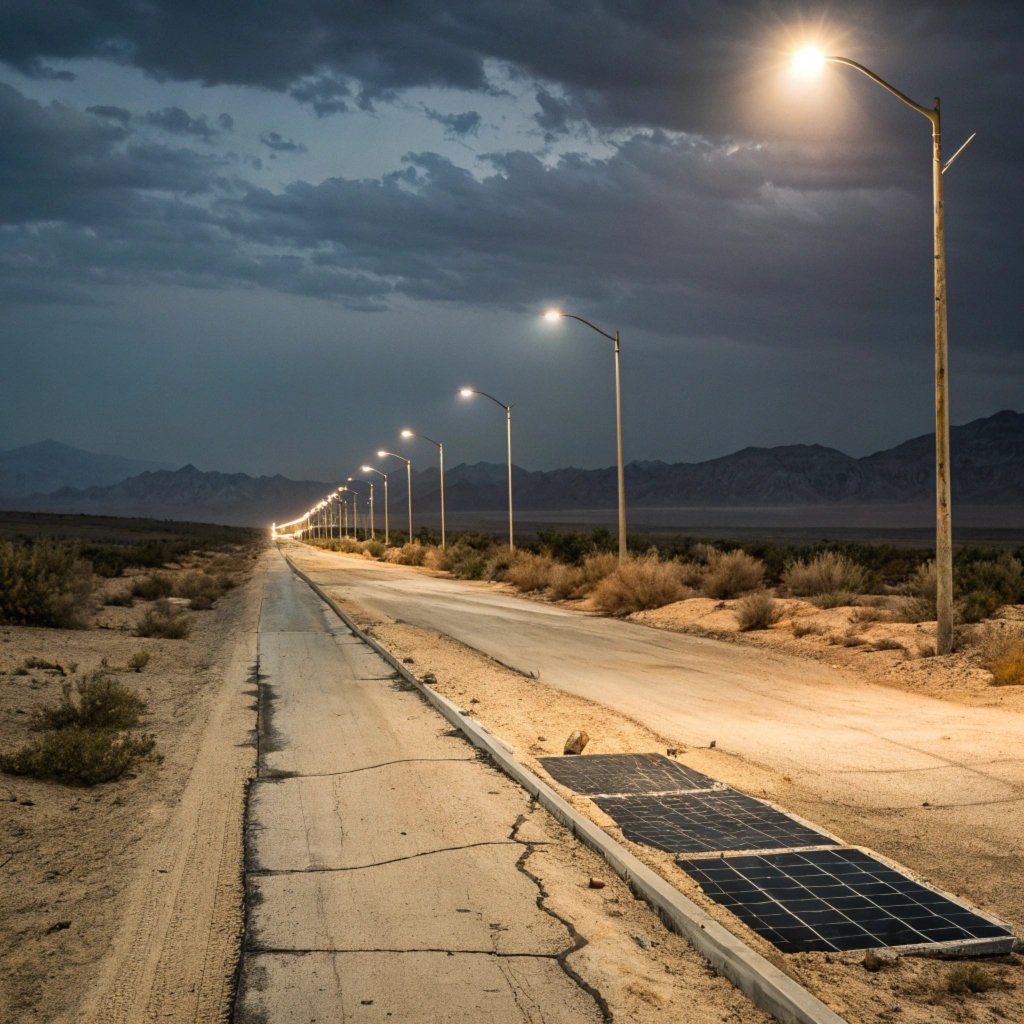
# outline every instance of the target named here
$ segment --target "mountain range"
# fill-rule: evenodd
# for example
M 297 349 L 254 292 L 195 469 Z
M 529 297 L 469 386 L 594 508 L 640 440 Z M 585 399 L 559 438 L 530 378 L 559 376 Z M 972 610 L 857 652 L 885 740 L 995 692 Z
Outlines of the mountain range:
M 13 509 L 196 520 L 239 525 L 263 525 L 296 517 L 333 487 L 330 483 L 201 471 L 191 465 L 176 469 L 140 463 L 84 452 L 53 441 L 0 453 L 0 504 Z M 859 459 L 821 445 L 795 445 L 766 448 L 749 447 L 720 458 L 698 463 L 632 462 L 626 466 L 626 490 L 631 509 L 859 506 L 928 503 L 934 496 L 934 437 L 924 435 Z M 1024 414 L 1005 411 L 951 429 L 953 500 L 961 504 L 1024 507 Z M 569 512 L 612 508 L 616 501 L 615 469 L 532 471 L 514 467 L 513 484 L 516 510 Z M 446 508 L 450 514 L 504 510 L 507 499 L 506 467 L 496 464 L 457 465 L 446 473 Z M 413 496 L 417 513 L 438 514 L 439 484 L 436 468 L 413 473 Z M 389 476 L 392 522 L 404 524 L 405 473 L 397 471 Z M 377 515 L 382 515 L 382 490 L 377 487 Z M 26 490 L 35 480 L 40 482 L 29 495 Z

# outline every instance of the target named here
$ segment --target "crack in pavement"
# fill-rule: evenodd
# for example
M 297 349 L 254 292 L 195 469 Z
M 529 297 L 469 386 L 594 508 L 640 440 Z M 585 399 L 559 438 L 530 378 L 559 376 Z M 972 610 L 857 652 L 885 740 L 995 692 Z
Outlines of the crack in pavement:
M 411 758 L 399 759 L 342 771 L 313 773 L 294 773 L 278 776 L 278 778 L 300 778 L 304 779 L 336 777 L 345 776 L 378 769 L 394 765 L 412 763 L 437 763 L 456 762 L 475 763 L 478 759 L 476 755 L 465 758 L 442 757 L 436 758 Z

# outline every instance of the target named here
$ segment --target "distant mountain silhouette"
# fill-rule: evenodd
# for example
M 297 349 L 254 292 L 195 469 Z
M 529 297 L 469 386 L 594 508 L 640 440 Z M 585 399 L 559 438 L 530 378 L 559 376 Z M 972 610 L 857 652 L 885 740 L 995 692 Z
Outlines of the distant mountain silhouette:
M 631 508 L 708 508 L 849 506 L 927 503 L 934 495 L 934 436 L 926 435 L 859 459 L 820 445 L 796 445 L 767 448 L 750 447 L 718 459 L 697 463 L 633 462 L 626 467 L 627 498 Z M 296 517 L 332 487 L 327 483 L 200 471 L 189 465 L 177 471 L 148 471 L 108 486 L 61 490 L 18 500 L 16 508 L 37 510 L 195 520 L 241 525 L 263 525 Z M 951 429 L 953 496 L 959 504 L 1024 506 L 1024 414 L 1005 411 Z M 588 470 L 570 468 L 534 473 L 514 467 L 515 508 L 522 511 L 610 509 L 616 503 L 615 468 Z M 507 501 L 506 469 L 500 464 L 457 465 L 446 473 L 446 507 L 450 512 L 500 511 Z M 415 514 L 428 513 L 435 519 L 440 499 L 436 468 L 412 474 Z M 393 473 L 389 479 L 393 526 L 404 526 L 405 473 Z M 376 490 L 378 520 L 382 512 L 382 488 Z
M 62 488 L 84 488 L 110 485 L 145 471 L 174 469 L 170 464 L 130 459 L 116 456 L 93 453 L 51 440 L 47 440 L 22 447 L 0 452 L 0 495 L 4 500 L 34 494 L 49 493 Z

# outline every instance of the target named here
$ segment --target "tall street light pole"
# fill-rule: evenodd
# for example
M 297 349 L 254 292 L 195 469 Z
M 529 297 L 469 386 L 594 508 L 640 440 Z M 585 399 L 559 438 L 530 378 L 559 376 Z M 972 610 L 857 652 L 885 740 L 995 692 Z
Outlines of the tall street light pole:
M 459 394 L 465 398 L 475 395 L 486 397 L 505 410 L 506 418 L 507 464 L 508 488 L 508 509 L 509 543 L 510 551 L 514 551 L 513 501 L 512 494 L 512 466 L 511 443 L 511 410 L 512 406 L 504 403 L 488 393 L 468 387 L 460 388 Z
M 582 317 L 555 309 L 547 311 L 544 315 L 546 320 L 555 321 L 565 318 L 576 320 L 614 343 L 614 350 L 617 463 L 618 505 L 618 556 L 620 563 L 627 558 L 626 519 L 626 506 L 624 476 L 620 362 L 620 340 L 618 331 L 611 335 Z
M 441 547 L 443 551 L 446 547 L 445 518 L 444 469 L 443 444 L 425 435 L 406 428 L 401 431 L 401 436 L 406 439 L 415 437 L 426 441 L 437 447 L 439 453 L 440 485 L 441 529 Z
M 360 471 L 364 473 L 375 473 L 383 477 L 384 485 L 384 517 L 385 539 L 385 545 L 389 545 L 389 521 L 388 498 L 388 481 L 387 474 L 369 465 L 364 465 L 360 467 Z M 373 491 L 371 482 L 371 503 Z
M 369 490 L 369 497 L 368 502 L 370 522 L 370 538 L 375 539 L 374 517 L 373 496 L 373 486 L 372 482 L 366 481 L 359 481 L 367 483 Z M 347 478 L 348 483 L 356 482 L 355 478 L 351 476 Z M 353 494 L 359 493 L 354 491 Z
M 808 48 L 794 55 L 794 64 L 803 71 L 812 71 L 825 63 L 845 65 L 861 73 L 928 120 L 932 129 L 934 336 L 935 380 L 936 547 L 937 613 L 936 651 L 939 655 L 949 653 L 953 646 L 953 585 L 949 442 L 947 292 L 944 224 L 943 174 L 973 139 L 973 134 L 944 165 L 942 158 L 940 100 L 936 96 L 932 109 L 919 104 L 861 64 L 845 57 L 827 56 Z
M 411 467 L 411 460 L 393 452 L 383 450 L 379 450 L 377 454 L 379 458 L 388 457 L 396 458 L 405 463 L 407 472 L 407 494 L 408 516 L 408 540 L 411 544 L 413 538 L 412 527 L 413 523 L 412 512 Z

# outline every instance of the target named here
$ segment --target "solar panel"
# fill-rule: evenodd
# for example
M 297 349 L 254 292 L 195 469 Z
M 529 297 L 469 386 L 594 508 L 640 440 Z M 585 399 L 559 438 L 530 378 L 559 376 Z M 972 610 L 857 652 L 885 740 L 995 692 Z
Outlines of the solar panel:
M 658 793 L 685 790 L 711 789 L 718 785 L 715 780 L 659 754 L 608 754 L 604 755 L 583 755 L 539 758 L 540 762 L 548 773 L 558 782 L 584 795 L 634 793 Z
M 595 803 L 612 818 L 629 840 L 671 852 L 687 852 L 779 849 L 827 845 L 837 845 L 835 841 L 763 802 L 732 789 L 653 796 L 593 797 Z
M 1015 939 L 1008 930 L 856 849 L 840 849 L 736 856 L 707 859 L 679 858 L 677 864 L 699 883 L 705 894 L 738 916 L 747 926 L 785 952 L 854 950 L 895 946 L 973 942 L 991 953 L 1010 950 Z

